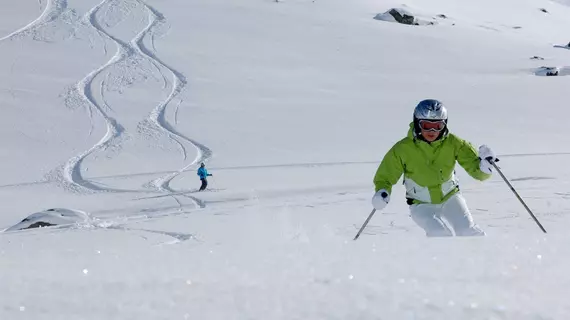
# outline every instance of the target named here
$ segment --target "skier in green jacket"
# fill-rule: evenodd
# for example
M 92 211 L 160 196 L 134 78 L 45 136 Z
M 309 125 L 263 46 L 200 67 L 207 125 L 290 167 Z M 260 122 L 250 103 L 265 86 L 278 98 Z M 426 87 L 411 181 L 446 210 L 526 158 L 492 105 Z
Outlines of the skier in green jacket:
M 471 144 L 450 133 L 447 126 L 447 110 L 439 100 L 422 100 L 416 107 L 408 135 L 397 143 L 387 152 L 378 169 L 374 178 L 376 192 L 372 200 L 375 210 L 383 210 L 389 201 L 392 188 L 403 174 L 407 200 L 412 218 L 418 225 L 424 229 L 428 237 L 457 236 L 478 236 L 486 234 L 474 222 L 464 199 L 460 192 L 454 169 L 457 161 L 473 178 L 483 181 L 492 175 L 492 162 L 497 160 L 492 150 L 484 145 L 479 148 L 479 155 Z

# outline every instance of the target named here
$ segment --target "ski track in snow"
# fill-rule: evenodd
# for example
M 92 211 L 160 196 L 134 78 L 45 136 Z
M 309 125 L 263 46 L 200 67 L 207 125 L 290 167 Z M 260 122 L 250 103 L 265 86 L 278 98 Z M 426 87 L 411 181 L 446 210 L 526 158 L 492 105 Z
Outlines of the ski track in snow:
M 165 79 L 163 69 L 172 75 L 171 92 L 167 98 L 157 106 L 151 113 L 148 120 L 163 132 L 181 148 L 184 160 L 187 160 L 187 152 L 183 142 L 193 145 L 197 152 L 195 159 L 190 163 L 181 169 L 154 180 L 149 184 L 160 191 L 170 193 L 175 193 L 176 191 L 170 188 L 169 184 L 174 179 L 189 168 L 197 163 L 210 158 L 212 153 L 210 149 L 194 140 L 187 137 L 176 130 L 166 119 L 166 113 L 168 105 L 183 91 L 187 83 L 186 78 L 182 74 L 166 64 L 145 46 L 144 42 L 145 36 L 150 36 L 153 42 L 154 28 L 165 22 L 164 16 L 154 8 L 142 1 L 138 2 L 144 6 L 148 13 L 148 26 L 134 38 L 131 43 L 138 53 L 146 58 L 158 69 Z M 184 196 L 194 200 L 198 206 L 205 206 L 199 199 L 186 195 Z M 179 204 L 181 202 L 173 196 L 173 197 Z M 175 108 L 175 114 L 177 113 L 178 105 Z
M 104 119 L 107 127 L 106 133 L 102 139 L 91 148 L 69 160 L 64 166 L 63 175 L 65 180 L 72 190 L 118 192 L 137 191 L 103 187 L 91 181 L 84 179 L 81 173 L 81 165 L 84 160 L 95 152 L 103 150 L 109 147 L 119 145 L 114 143 L 124 131 L 123 127 L 113 118 L 106 113 L 113 110 L 106 100 L 105 95 L 105 84 L 108 80 L 109 75 L 99 83 L 100 96 L 96 98 L 92 90 L 95 80 L 104 70 L 128 58 L 142 58 L 150 62 L 162 76 L 164 89 L 171 87 L 171 91 L 168 97 L 153 109 L 147 121 L 164 133 L 179 146 L 183 159 L 187 160 L 187 151 L 183 143 L 189 143 L 197 149 L 197 156 L 192 162 L 181 169 L 174 172 L 170 172 L 164 177 L 154 180 L 147 184 L 161 192 L 172 193 L 176 192 L 169 187 L 170 181 L 196 163 L 210 157 L 211 151 L 205 146 L 181 134 L 169 124 L 165 116 L 168 106 L 183 90 L 187 82 L 183 75 L 163 62 L 145 47 L 144 40 L 149 35 L 153 37 L 153 29 L 165 21 L 163 15 L 152 7 L 141 1 L 137 1 L 148 13 L 148 25 L 142 30 L 129 42 L 124 42 L 108 33 L 100 24 L 97 18 L 97 13 L 111 0 L 104 0 L 88 12 L 84 19 L 102 38 L 105 45 L 109 40 L 116 44 L 117 50 L 114 56 L 105 64 L 90 73 L 76 85 L 76 89 L 81 95 L 82 99 L 88 103 L 89 114 L 93 128 L 93 113 L 96 113 Z M 200 200 L 186 195 L 200 206 L 204 205 Z M 168 81 L 167 73 L 171 74 L 172 80 Z M 180 201 L 176 199 L 181 207 Z
M 165 100 L 157 105 L 142 124 L 156 128 L 163 133 L 179 147 L 183 159 L 187 160 L 187 152 L 185 144 L 193 146 L 196 150 L 197 154 L 194 160 L 179 170 L 173 172 L 169 171 L 162 177 L 151 181 L 143 185 L 167 194 L 176 193 L 169 185 L 172 180 L 197 163 L 208 159 L 212 153 L 209 148 L 185 136 L 176 130 L 166 119 L 167 108 L 171 103 L 184 89 L 186 85 L 186 79 L 183 74 L 166 64 L 144 45 L 144 40 L 149 35 L 154 49 L 154 29 L 165 22 L 165 18 L 159 11 L 140 0 L 134 1 L 143 7 L 147 14 L 148 25 L 128 42 L 122 40 L 110 34 L 101 24 L 97 18 L 98 14 L 103 7 L 111 4 L 112 0 L 103 0 L 84 15 L 82 22 L 91 28 L 99 35 L 103 42 L 103 51 L 107 56 L 107 42 L 110 41 L 116 45 L 116 51 L 109 61 L 92 71 L 76 84 L 73 90 L 68 92 L 68 98 L 73 98 L 73 94 L 78 94 L 81 101 L 85 103 L 88 115 L 91 123 L 89 135 L 93 133 L 95 123 L 94 116 L 98 116 L 103 119 L 106 125 L 106 131 L 103 137 L 92 147 L 68 160 L 64 165 L 61 174 L 65 189 L 77 192 L 139 192 L 148 193 L 148 190 L 131 190 L 121 189 L 105 186 L 92 180 L 84 178 L 82 174 L 82 165 L 85 160 L 95 153 L 113 147 L 121 147 L 120 137 L 125 131 L 122 125 L 108 113 L 114 111 L 107 101 L 105 94 L 111 72 L 108 72 L 104 79 L 98 80 L 102 73 L 126 59 L 140 59 L 148 61 L 161 74 L 163 90 L 170 87 L 171 91 Z M 46 4 L 46 8 L 40 17 L 25 27 L 8 36 L 11 37 L 37 27 L 45 21 L 52 21 L 68 4 L 62 0 L 53 0 Z M 191 199 L 197 207 L 204 207 L 205 203 L 199 199 L 188 195 L 172 195 L 180 208 L 184 206 L 177 197 L 183 197 Z M 182 98 L 174 110 L 176 118 Z M 118 1 L 115 6 L 122 5 L 125 1 Z M 94 91 L 94 87 L 99 90 L 98 95 Z
M 109 80 L 109 77 L 110 73 L 108 73 L 105 79 L 106 80 L 101 81 L 100 85 L 100 89 L 101 97 L 104 107 L 109 111 L 114 111 L 108 103 L 105 96 L 106 86 Z
M 137 231 L 153 233 L 171 237 L 174 238 L 174 242 L 169 242 L 164 244 L 172 244 L 182 242 L 189 240 L 194 240 L 198 242 L 202 242 L 193 234 L 180 233 L 146 229 L 137 229 L 129 227 L 126 225 L 140 222 L 144 222 L 159 218 L 181 215 L 190 213 L 180 209 L 174 213 L 165 213 L 158 209 L 154 210 L 150 209 L 148 210 L 143 210 L 137 215 L 131 215 L 123 217 L 117 217 L 110 219 L 91 218 L 89 222 L 85 225 L 75 225 L 74 227 L 81 229 L 82 228 L 110 229 L 114 230 L 131 231 Z
M 125 43 L 106 32 L 97 21 L 96 14 L 110 0 L 104 0 L 94 7 L 84 16 L 84 20 L 101 35 L 105 38 L 115 43 L 117 47 L 116 53 L 107 63 L 92 71 L 87 76 L 77 83 L 76 88 L 81 95 L 83 100 L 88 103 L 89 112 L 92 113 L 93 109 L 104 119 L 107 129 L 105 135 L 94 146 L 80 154 L 72 158 L 64 165 L 63 174 L 65 180 L 70 186 L 70 190 L 105 191 L 119 192 L 124 190 L 98 186 L 98 185 L 83 178 L 81 172 L 81 164 L 87 157 L 95 152 L 111 146 L 112 142 L 124 132 L 124 128 L 113 118 L 109 116 L 94 96 L 92 90 L 92 86 L 95 79 L 99 74 L 109 67 L 125 59 L 133 54 L 131 48 Z M 104 95 L 100 98 L 104 101 Z
M 552 177 L 538 177 L 533 176 L 529 177 L 522 177 L 509 179 L 514 182 L 519 181 L 530 181 L 547 180 L 556 180 L 556 178 Z
M 163 69 L 167 69 L 173 76 L 172 85 L 172 90 L 168 97 L 156 107 L 151 113 L 148 119 L 152 125 L 165 133 L 178 145 L 185 161 L 187 158 L 187 153 L 186 149 L 179 139 L 182 138 L 173 131 L 169 130 L 166 120 L 164 118 L 166 108 L 172 99 L 182 91 L 186 82 L 184 78 L 180 76 L 173 70 L 169 68 L 160 61 L 145 49 L 143 42 L 144 37 L 149 34 L 156 24 L 162 20 L 161 16 L 157 15 L 152 11 L 143 3 L 142 4 L 148 12 L 148 25 L 131 41 L 131 45 L 135 48 L 140 55 L 148 59 L 154 67 L 158 70 L 162 77 L 164 89 L 168 87 L 169 83 Z
M 143 232 L 156 234 L 166 236 L 174 239 L 171 241 L 160 243 L 163 244 L 175 244 L 190 240 L 194 240 L 200 242 L 193 234 L 188 234 L 172 232 L 162 231 L 158 230 L 142 229 L 135 229 L 123 226 L 118 225 L 116 226 L 102 227 L 105 229 L 114 230 L 118 230 L 128 232 Z M 145 236 L 143 239 L 148 240 Z
M 19 29 L 4 37 L 0 38 L 0 41 L 9 40 L 19 37 L 24 36 L 32 32 L 48 22 L 55 20 L 58 16 L 62 14 L 67 7 L 67 0 L 47 0 L 44 9 L 39 17 L 34 20 L 27 25 Z M 39 0 L 40 7 L 42 6 L 42 2 L 43 1 Z
M 55 226 L 26 229 L 12 231 L 0 230 L 0 235 L 5 234 L 10 235 L 26 233 L 36 234 L 45 233 L 56 233 L 75 230 L 91 230 L 95 229 L 110 230 L 115 230 L 133 233 L 137 233 L 142 232 L 156 234 L 172 238 L 170 241 L 160 243 L 157 245 L 170 244 L 176 244 L 191 240 L 201 243 L 202 241 L 193 234 L 157 230 L 133 228 L 125 226 L 128 223 L 147 221 L 150 219 L 163 217 L 165 215 L 160 215 L 153 217 L 144 215 L 115 220 L 103 220 L 96 218 L 88 217 L 88 221 L 84 222 L 55 225 Z M 141 236 L 143 239 L 148 240 L 147 237 Z
M 177 104 L 175 108 L 174 115 L 174 120 L 175 124 L 178 124 L 178 115 L 180 106 L 183 102 L 182 98 Z

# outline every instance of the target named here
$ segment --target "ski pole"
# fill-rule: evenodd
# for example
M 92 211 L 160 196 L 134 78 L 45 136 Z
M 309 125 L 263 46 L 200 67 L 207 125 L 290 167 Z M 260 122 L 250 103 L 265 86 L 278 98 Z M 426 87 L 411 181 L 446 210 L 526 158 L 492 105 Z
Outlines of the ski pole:
M 493 166 L 497 171 L 505 182 L 510 188 L 511 190 L 515 195 L 531 216 L 536 223 L 544 233 L 548 233 L 545 229 L 541 224 L 537 218 L 523 200 L 519 195 L 511 184 L 508 180 L 504 175 L 500 169 L 496 164 L 495 161 L 488 160 Z
M 357 240 L 362 232 L 365 228 L 369 222 L 376 211 L 376 209 L 373 209 L 364 223 L 357 234 L 353 240 Z

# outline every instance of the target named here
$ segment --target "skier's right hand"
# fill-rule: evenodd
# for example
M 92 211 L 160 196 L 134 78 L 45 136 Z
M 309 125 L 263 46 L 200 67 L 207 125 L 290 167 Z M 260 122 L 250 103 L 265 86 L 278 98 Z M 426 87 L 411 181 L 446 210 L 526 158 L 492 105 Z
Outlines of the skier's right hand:
M 375 209 L 379 211 L 385 208 L 387 204 L 388 204 L 390 200 L 390 196 L 388 192 L 384 189 L 380 189 L 382 190 L 377 191 L 373 197 L 372 200 L 372 204 Z

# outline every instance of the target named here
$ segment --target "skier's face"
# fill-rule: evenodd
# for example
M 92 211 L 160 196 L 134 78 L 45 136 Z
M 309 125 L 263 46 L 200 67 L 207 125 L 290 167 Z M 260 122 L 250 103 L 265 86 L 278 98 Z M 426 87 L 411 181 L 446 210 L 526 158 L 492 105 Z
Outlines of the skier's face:
M 422 130 L 421 133 L 422 137 L 423 136 L 426 141 L 431 142 L 435 141 L 439 136 L 440 132 Z

